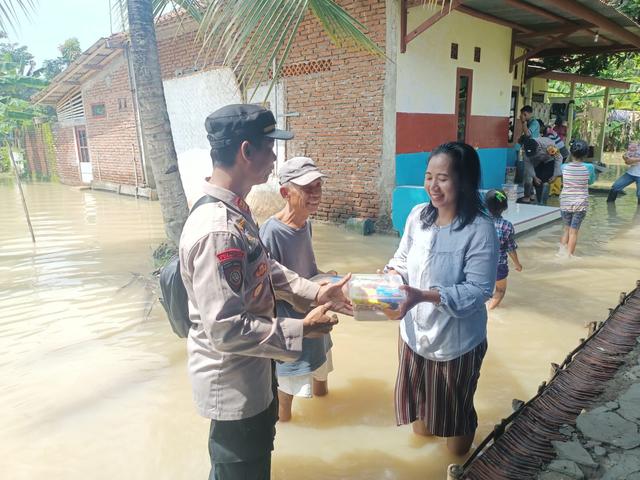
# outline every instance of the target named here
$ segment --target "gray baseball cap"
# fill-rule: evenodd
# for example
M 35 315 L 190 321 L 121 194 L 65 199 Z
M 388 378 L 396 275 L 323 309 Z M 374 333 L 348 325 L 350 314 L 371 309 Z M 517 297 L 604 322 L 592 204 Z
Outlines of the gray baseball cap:
M 308 157 L 293 157 L 284 163 L 284 164 L 279 170 L 278 176 L 280 185 L 283 185 L 290 182 L 296 185 L 303 186 L 308 185 L 319 178 L 328 177 L 319 170 L 312 159 Z

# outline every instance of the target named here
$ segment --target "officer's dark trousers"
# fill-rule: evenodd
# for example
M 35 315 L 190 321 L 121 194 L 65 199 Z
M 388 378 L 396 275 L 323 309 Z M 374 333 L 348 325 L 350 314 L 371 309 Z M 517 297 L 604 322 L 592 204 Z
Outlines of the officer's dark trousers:
M 212 421 L 210 426 L 209 445 L 209 452 L 211 460 L 211 468 L 209 480 L 270 480 L 271 455 L 275 434 L 275 425 L 278 419 L 278 404 L 276 396 L 268 408 L 254 417 L 232 421 Z
M 278 406 L 276 397 L 267 409 L 254 417 L 232 421 L 212 421 L 210 426 L 209 445 L 209 452 L 211 460 L 211 468 L 209 480 L 270 480 L 271 455 L 275 434 L 275 425 L 277 421 Z

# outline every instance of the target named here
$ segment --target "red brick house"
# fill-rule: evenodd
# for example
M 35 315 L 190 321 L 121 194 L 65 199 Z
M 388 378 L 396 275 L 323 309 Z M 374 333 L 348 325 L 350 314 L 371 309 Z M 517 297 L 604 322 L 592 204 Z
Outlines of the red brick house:
M 504 181 L 505 166 L 515 161 L 513 140 L 519 132 L 509 131 L 519 107 L 532 100 L 532 81 L 524 67 L 530 57 L 573 52 L 587 54 L 640 49 L 640 26 L 598 0 L 557 0 L 533 4 L 523 0 L 452 0 L 450 13 L 422 6 L 422 0 L 340 0 L 340 4 L 367 27 L 370 37 L 387 52 L 384 58 L 333 46 L 314 17 L 309 14 L 301 26 L 279 84 L 268 100 L 281 126 L 295 131 L 295 140 L 278 146 L 279 162 L 294 155 L 310 155 L 329 176 L 318 217 L 339 222 L 354 216 L 390 220 L 394 202 L 394 223 L 403 224 L 402 211 L 423 197 L 422 181 L 430 150 L 444 141 L 463 140 L 478 148 L 483 165 L 483 188 L 494 188 Z M 56 107 L 59 121 L 53 128 L 60 181 L 70 184 L 89 183 L 125 193 L 153 186 L 139 141 L 135 89 L 129 73 L 127 37 L 122 33 L 97 42 L 33 99 Z M 184 184 L 194 182 L 209 168 L 203 122 L 206 115 L 223 104 L 246 100 L 248 94 L 239 87 L 232 72 L 199 57 L 194 23 L 171 18 L 161 21 L 156 28 L 165 93 Z M 198 162 L 199 168 L 183 167 Z M 594 47 L 595 33 L 601 42 Z

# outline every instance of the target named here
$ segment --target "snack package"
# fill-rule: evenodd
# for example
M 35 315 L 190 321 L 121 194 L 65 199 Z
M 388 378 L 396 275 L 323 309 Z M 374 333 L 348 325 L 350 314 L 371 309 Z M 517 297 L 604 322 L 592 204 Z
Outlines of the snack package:
M 383 311 L 387 309 L 395 310 L 399 308 L 406 299 L 406 293 L 399 288 L 403 283 L 401 277 L 395 274 L 355 274 L 349 282 L 349 293 L 354 309 L 354 318 L 357 320 L 388 320 Z

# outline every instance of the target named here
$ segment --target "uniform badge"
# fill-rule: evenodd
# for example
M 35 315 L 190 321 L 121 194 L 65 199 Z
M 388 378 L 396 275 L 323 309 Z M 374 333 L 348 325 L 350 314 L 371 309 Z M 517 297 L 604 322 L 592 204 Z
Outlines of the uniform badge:
M 222 267 L 224 276 L 231 289 L 236 293 L 240 291 L 243 282 L 242 261 L 245 255 L 244 251 L 239 249 L 231 248 L 218 253 L 216 255 Z
M 238 208 L 245 212 L 250 212 L 250 209 L 248 205 L 242 198 L 238 197 L 237 199 L 236 197 L 235 203 Z
M 267 266 L 266 262 L 262 262 L 258 267 L 255 272 L 255 277 L 257 278 L 262 277 L 266 274 L 267 270 Z
M 258 297 L 262 292 L 264 287 L 264 283 L 260 283 L 254 290 L 252 296 L 254 299 Z
M 244 218 L 242 218 L 236 222 L 236 225 L 238 229 L 242 232 L 244 232 L 246 228 L 246 219 Z

